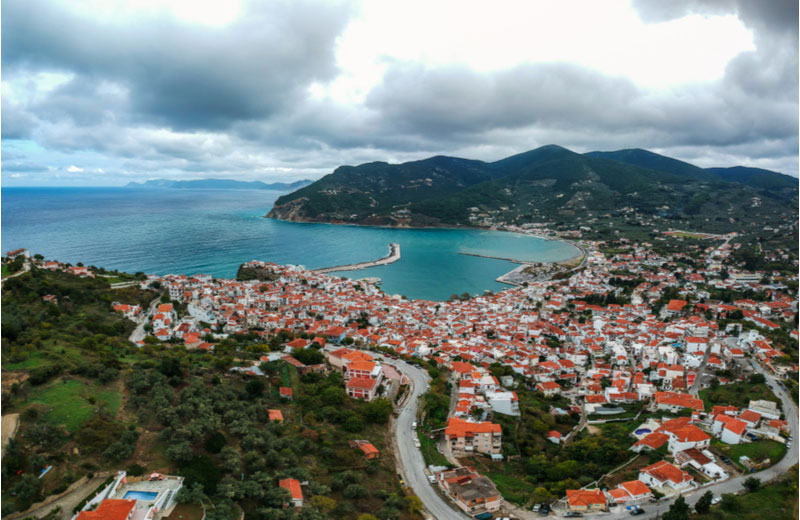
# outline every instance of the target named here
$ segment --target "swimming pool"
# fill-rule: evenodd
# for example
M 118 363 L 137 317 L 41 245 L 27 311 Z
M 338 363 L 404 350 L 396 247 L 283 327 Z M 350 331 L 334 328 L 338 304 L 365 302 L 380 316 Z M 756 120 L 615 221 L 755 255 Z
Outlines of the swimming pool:
M 635 433 L 637 435 L 643 435 L 649 433 L 651 433 L 651 429 L 647 428 L 642 428 L 635 430 L 634 434 Z
M 132 491 L 127 491 L 122 499 L 130 499 L 146 501 L 154 501 L 158 495 L 158 492 Z

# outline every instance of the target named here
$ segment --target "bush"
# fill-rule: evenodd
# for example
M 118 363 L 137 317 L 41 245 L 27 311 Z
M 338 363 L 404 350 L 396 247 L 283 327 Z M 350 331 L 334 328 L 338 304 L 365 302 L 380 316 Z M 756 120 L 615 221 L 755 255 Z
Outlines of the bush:
M 743 486 L 750 492 L 755 491 L 761 487 L 761 482 L 759 478 L 755 477 L 749 477 L 743 482 Z
M 131 476 L 140 476 L 144 474 L 146 469 L 142 466 L 138 464 L 133 464 L 126 469 L 126 473 Z

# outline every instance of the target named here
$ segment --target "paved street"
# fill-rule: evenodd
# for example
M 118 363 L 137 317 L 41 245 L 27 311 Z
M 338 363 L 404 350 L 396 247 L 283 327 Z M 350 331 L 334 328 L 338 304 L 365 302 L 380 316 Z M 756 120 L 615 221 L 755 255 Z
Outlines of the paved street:
M 384 359 L 384 361 L 397 367 L 408 376 L 413 384 L 413 390 L 396 421 L 395 442 L 403 468 L 397 468 L 401 473 L 406 484 L 411 487 L 432 517 L 441 520 L 459 519 L 468 520 L 468 516 L 457 510 L 438 494 L 426 477 L 424 460 L 421 453 L 414 445 L 416 434 L 411 428 L 411 424 L 416 421 L 418 405 L 418 398 L 428 390 L 428 374 L 414 366 L 399 360 Z
M 411 429 L 411 423 L 416 420 L 418 405 L 418 397 L 428 390 L 428 376 L 423 370 L 398 360 L 383 359 L 396 366 L 406 374 L 413 383 L 413 393 L 409 397 L 405 406 L 397 419 L 395 432 L 397 449 L 403 466 L 400 470 L 406 483 L 412 488 L 430 514 L 437 519 L 458 519 L 467 520 L 468 516 L 457 510 L 437 493 L 428 481 L 424 471 L 425 465 L 421 453 L 414 445 L 415 433 Z M 775 378 L 768 374 L 759 365 L 754 364 L 755 370 L 765 375 L 769 384 L 774 388 L 777 396 L 781 398 L 786 416 L 794 441 L 791 448 L 779 463 L 762 471 L 733 478 L 717 484 L 703 487 L 683 496 L 691 506 L 709 489 L 716 496 L 743 491 L 743 481 L 750 476 L 756 476 L 765 483 L 782 475 L 798 461 L 798 448 L 796 442 L 798 427 L 797 409 L 788 393 L 780 389 Z M 648 503 L 641 506 L 647 513 L 638 518 L 654 518 L 665 513 L 675 499 L 653 504 Z M 615 511 L 588 516 L 595 518 L 612 519 L 629 517 L 629 512 L 622 508 Z
M 132 343 L 136 345 L 139 341 L 143 340 L 146 335 L 144 327 L 150 320 L 150 319 L 154 314 L 156 308 L 160 302 L 160 298 L 156 298 L 151 303 L 146 312 L 143 312 L 139 323 L 130 335 L 129 340 Z

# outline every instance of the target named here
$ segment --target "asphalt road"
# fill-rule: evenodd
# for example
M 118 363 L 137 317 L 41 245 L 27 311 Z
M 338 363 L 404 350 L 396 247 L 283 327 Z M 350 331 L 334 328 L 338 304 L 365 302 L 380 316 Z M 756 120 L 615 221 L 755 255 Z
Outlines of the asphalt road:
M 416 496 L 420 498 L 425 508 L 434 519 L 445 520 L 455 519 L 464 520 L 470 520 L 468 516 L 457 510 L 446 500 L 439 495 L 429 481 L 425 472 L 425 463 L 421 453 L 415 446 L 416 432 L 411 429 L 411 425 L 417 419 L 418 398 L 427 391 L 429 378 L 427 373 L 414 366 L 399 360 L 388 360 L 384 358 L 384 361 L 397 367 L 413 382 L 412 393 L 407 399 L 405 405 L 396 421 L 395 442 L 402 466 L 398 469 L 401 473 L 406 484 L 412 488 Z
M 755 370 L 765 376 L 769 385 L 773 387 L 775 395 L 781 399 L 783 404 L 783 410 L 789 425 L 792 438 L 792 446 L 778 463 L 762 471 L 757 472 L 729 479 L 719 483 L 699 488 L 684 496 L 688 504 L 692 505 L 707 491 L 712 491 L 715 497 L 730 493 L 735 493 L 743 491 L 743 482 L 751 476 L 758 477 L 764 484 L 784 474 L 794 465 L 798 463 L 798 448 L 797 444 L 798 424 L 798 410 L 789 393 L 779 387 L 776 379 L 769 374 L 757 363 L 752 363 Z M 654 504 L 647 503 L 641 506 L 647 513 L 637 517 L 642 519 L 653 518 L 666 512 L 675 499 Z M 629 518 L 629 513 L 623 509 L 619 511 L 591 516 L 595 518 Z
M 157 306 L 160 302 L 160 298 L 155 298 L 150 304 L 146 312 L 144 312 L 137 327 L 134 329 L 129 338 L 130 342 L 136 345 L 139 341 L 143 340 L 146 335 L 144 327 L 150 320 L 150 319 L 154 314 Z

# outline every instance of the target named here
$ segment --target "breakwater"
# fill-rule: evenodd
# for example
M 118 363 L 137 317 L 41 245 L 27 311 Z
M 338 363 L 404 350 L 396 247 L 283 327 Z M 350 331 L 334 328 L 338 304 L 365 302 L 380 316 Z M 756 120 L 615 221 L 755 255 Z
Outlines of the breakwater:
M 344 265 L 318 269 L 314 269 L 313 272 L 323 274 L 331 272 L 359 270 L 393 263 L 400 259 L 401 255 L 400 245 L 396 243 L 389 244 L 390 250 L 389 255 L 377 260 Z

